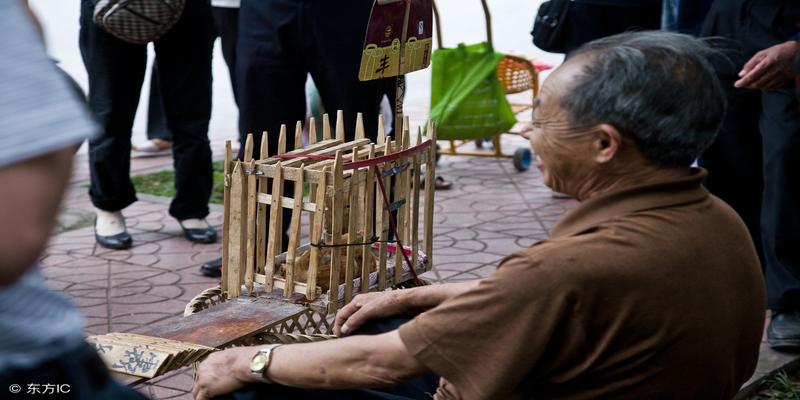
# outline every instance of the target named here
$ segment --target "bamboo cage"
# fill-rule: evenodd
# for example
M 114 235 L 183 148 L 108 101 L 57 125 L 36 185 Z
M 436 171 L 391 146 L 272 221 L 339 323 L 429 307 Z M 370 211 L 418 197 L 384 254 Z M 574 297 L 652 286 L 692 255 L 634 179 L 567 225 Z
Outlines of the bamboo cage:
M 355 141 L 344 141 L 344 118 L 339 110 L 333 132 L 327 114 L 323 116 L 322 140 L 318 142 L 313 118 L 309 122 L 307 147 L 302 146 L 303 125 L 298 121 L 294 133 L 295 150 L 286 151 L 288 127 L 282 125 L 274 157 L 265 157 L 271 146 L 265 133 L 260 144 L 261 159 L 253 160 L 253 137 L 249 135 L 244 146 L 244 160 L 233 160 L 230 143 L 226 142 L 223 238 L 223 271 L 221 286 L 223 297 L 262 296 L 307 304 L 323 314 L 333 313 L 359 293 L 384 290 L 411 280 L 432 268 L 432 254 L 434 185 L 422 185 L 423 174 L 426 182 L 435 182 L 435 127 L 428 121 L 425 141 L 419 128 L 413 140 L 407 117 L 401 132 L 393 137 L 385 136 L 383 118 L 378 119 L 377 144 L 366 138 L 361 114 L 356 119 Z M 288 243 L 284 246 L 281 229 L 285 222 L 288 227 Z M 283 221 L 283 209 L 290 210 L 291 220 Z

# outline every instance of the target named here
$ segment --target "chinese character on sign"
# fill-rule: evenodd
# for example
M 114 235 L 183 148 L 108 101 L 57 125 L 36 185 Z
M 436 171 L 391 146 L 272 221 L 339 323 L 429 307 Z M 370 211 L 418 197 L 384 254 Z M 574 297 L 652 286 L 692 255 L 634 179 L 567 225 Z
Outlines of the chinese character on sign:
M 122 359 L 112 365 L 113 368 L 123 368 L 130 373 L 138 373 L 136 372 L 146 373 L 155 367 L 157 355 L 149 351 L 149 359 L 144 350 L 138 350 L 136 347 L 131 350 L 125 350 L 125 356 L 128 359 Z
M 375 74 L 377 74 L 384 75 L 386 71 L 389 67 L 389 59 L 388 55 L 384 55 L 381 59 L 380 62 L 380 66 L 375 70 Z

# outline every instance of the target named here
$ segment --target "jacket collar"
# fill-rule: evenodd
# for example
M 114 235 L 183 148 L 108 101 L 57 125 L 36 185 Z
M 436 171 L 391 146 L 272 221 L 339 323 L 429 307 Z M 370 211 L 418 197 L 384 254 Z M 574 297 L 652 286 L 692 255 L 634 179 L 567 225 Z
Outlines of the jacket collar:
M 635 212 L 668 207 L 699 202 L 708 198 L 710 194 L 701 184 L 707 175 L 707 171 L 701 168 L 692 168 L 688 176 L 676 180 L 664 181 L 657 181 L 606 193 L 590 198 L 568 213 L 550 230 L 550 238 L 565 237 L 575 235 L 609 220 Z

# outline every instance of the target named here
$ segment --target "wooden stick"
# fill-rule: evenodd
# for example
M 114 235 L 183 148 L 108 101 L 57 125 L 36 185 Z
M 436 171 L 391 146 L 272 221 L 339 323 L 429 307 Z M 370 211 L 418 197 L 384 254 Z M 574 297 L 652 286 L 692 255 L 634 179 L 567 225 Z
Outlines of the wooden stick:
M 358 197 L 358 179 L 355 179 L 359 172 L 355 171 L 354 175 L 349 180 L 349 203 L 347 243 L 355 243 L 358 239 L 358 232 L 357 221 L 359 216 Z M 346 246 L 345 277 L 345 282 L 344 305 L 352 299 L 354 272 L 355 267 L 354 263 L 356 250 L 354 246 Z M 358 157 L 358 149 L 354 149 L 352 159 L 357 161 Z
M 303 200 L 303 174 L 301 173 L 299 179 L 294 184 L 294 202 L 289 230 L 289 240 L 287 254 L 285 263 L 286 267 L 285 272 L 286 287 L 284 289 L 284 296 L 289 297 L 293 294 L 294 282 L 294 266 L 297 248 L 300 240 L 301 219 Z M 300 165 L 300 171 L 304 171 L 304 165 Z
M 404 214 L 404 224 L 403 228 L 404 232 L 403 242 L 406 246 L 411 244 L 411 232 L 410 228 L 411 220 L 411 211 L 413 204 L 413 199 L 411 199 L 411 182 L 413 171 L 411 168 L 407 168 L 403 173 L 404 177 L 403 184 L 403 189 L 405 193 L 406 202 L 403 208 Z M 411 147 L 411 135 L 409 129 L 404 132 L 403 150 L 407 149 Z M 405 162 L 407 164 L 414 161 L 406 157 Z
M 420 201 L 419 197 L 420 193 L 421 175 L 421 158 L 419 153 L 414 155 L 413 160 L 413 179 L 412 177 L 413 193 L 411 196 L 412 203 L 411 208 L 412 212 L 411 221 L 411 241 L 412 253 L 411 260 L 415 269 L 417 266 L 417 256 L 419 248 L 419 213 Z M 422 133 L 421 126 L 418 131 L 416 146 L 422 143 Z
M 355 138 L 356 140 L 365 138 L 365 132 L 364 127 L 363 116 L 361 112 L 360 112 L 358 113 L 357 114 L 356 123 L 355 134 Z
M 336 139 L 345 140 L 344 115 L 342 110 L 338 110 L 337 112 L 336 129 Z
M 257 208 L 256 223 L 256 258 L 255 273 L 263 273 L 266 260 L 267 224 L 267 205 L 259 203 Z M 260 160 L 263 161 L 269 157 L 268 138 L 268 133 L 264 130 L 262 137 L 260 148 Z M 257 191 L 257 200 L 259 195 L 268 193 L 267 179 L 257 179 L 258 186 Z
M 294 146 L 293 150 L 303 149 L 302 134 L 302 123 L 301 121 L 297 121 L 296 126 L 294 140 Z
M 431 146 L 427 152 L 427 160 L 426 160 L 424 204 L 425 208 L 424 213 L 424 231 L 425 251 L 428 263 L 427 268 L 429 269 L 433 267 L 433 222 L 435 174 L 436 160 L 436 128 L 434 123 L 429 119 L 427 133 L 428 139 L 432 141 Z
M 246 247 L 246 251 L 245 270 L 240 272 L 244 273 L 244 280 L 248 295 L 253 296 L 253 282 L 255 270 L 255 251 L 254 247 L 256 242 L 255 234 L 256 210 L 256 176 L 250 173 L 247 177 L 247 214 L 248 218 L 245 221 L 246 231 L 245 229 Z M 255 170 L 255 161 L 251 160 L 248 164 L 248 168 L 251 172 Z
M 385 198 L 381 195 L 375 194 L 380 200 L 376 199 L 375 204 L 376 226 L 381 243 L 378 258 L 378 289 L 381 291 L 386 289 L 387 273 L 388 246 L 386 242 L 388 239 L 388 230 L 390 226 L 388 219 L 387 204 L 391 203 L 391 198 Z M 378 143 L 381 144 L 386 140 L 382 118 L 383 117 L 379 116 L 378 137 Z M 385 188 L 387 196 L 391 196 L 389 185 L 390 178 L 380 176 L 376 179 L 382 179 Z M 385 144 L 385 150 L 384 154 L 388 155 L 392 153 L 391 143 L 388 140 Z M 379 166 L 381 171 L 385 171 L 390 165 L 389 163 L 383 163 Z
M 274 277 L 276 269 L 275 260 L 276 256 L 281 253 L 282 231 L 282 206 L 280 200 L 282 196 L 283 182 L 283 169 L 280 162 L 278 162 L 273 179 L 272 194 L 272 203 L 270 207 L 270 223 L 268 241 L 266 265 L 265 266 L 265 275 L 266 279 L 265 286 L 266 291 L 269 292 L 273 290 Z
M 228 285 L 227 289 L 229 298 L 234 298 L 239 297 L 242 283 L 240 275 L 241 265 L 246 256 L 245 225 L 247 209 L 246 200 L 246 186 L 245 181 L 244 168 L 241 162 L 236 162 L 233 170 L 230 194 L 231 202 L 231 217 L 229 235 L 229 247 L 227 269 L 227 281 Z
M 287 128 L 285 124 L 282 124 L 280 130 L 278 145 L 277 154 L 285 154 L 286 152 L 286 142 Z
M 232 174 L 232 146 L 230 140 L 226 140 L 225 145 L 223 173 L 224 178 L 223 187 L 223 232 L 222 255 L 222 273 L 220 285 L 223 291 L 228 291 L 228 279 L 227 270 L 229 249 L 231 206 L 231 201 L 230 197 Z
M 324 141 L 329 140 L 332 138 L 331 133 L 331 126 L 329 116 L 326 112 L 322 117 L 323 119 L 323 139 Z
M 379 115 L 378 118 L 378 124 L 377 133 L 376 144 L 381 145 L 385 143 L 386 139 L 385 129 L 384 125 L 385 123 L 383 115 Z
M 309 139 L 309 145 L 312 145 L 317 143 L 317 133 L 316 122 L 314 117 L 310 117 L 308 125 Z
M 331 254 L 329 302 L 329 312 L 334 313 L 338 307 L 339 271 L 341 253 L 340 248 L 335 246 L 341 244 L 344 206 L 344 198 L 343 163 L 343 156 L 340 150 L 336 155 L 333 171 L 333 213 L 331 235 L 331 244 L 335 247 L 331 247 Z
M 399 173 L 396 177 L 394 188 L 395 197 L 394 200 L 397 201 L 405 199 L 406 203 L 400 206 L 396 213 L 395 220 L 396 238 L 395 266 L 394 275 L 394 284 L 402 283 L 402 276 L 403 272 L 402 267 L 404 260 L 403 253 L 404 249 L 401 245 L 400 240 L 405 244 L 406 213 L 408 206 L 408 192 L 406 189 L 406 183 L 408 179 L 407 171 Z M 405 128 L 402 135 L 395 139 L 400 151 L 406 150 L 406 138 L 409 134 Z M 407 158 L 401 158 L 396 161 L 396 165 L 401 166 L 407 162 Z
M 247 162 L 251 161 L 253 158 L 253 145 L 254 140 L 253 135 L 252 133 L 248 133 L 245 144 L 244 155 L 244 159 L 241 161 Z
M 310 193 L 316 206 L 312 223 L 310 240 L 312 244 L 319 244 L 323 242 L 322 236 L 324 219 L 326 198 L 326 183 L 325 178 L 327 174 L 323 174 L 321 180 L 317 185 L 316 191 Z M 306 294 L 307 300 L 312 300 L 316 298 L 317 277 L 319 268 L 320 250 L 319 246 L 311 246 L 309 269 L 307 276 L 307 282 L 308 288 Z M 328 168 L 324 168 L 322 172 L 327 172 Z
M 364 243 L 368 242 L 368 235 L 371 236 L 373 232 L 373 218 L 375 210 L 375 188 L 374 173 L 372 169 L 367 168 L 365 177 L 366 181 L 363 186 L 365 190 L 364 195 L 363 219 L 364 229 Z M 374 268 L 374 264 L 371 245 L 365 244 L 362 248 L 361 283 L 361 293 L 367 293 L 369 286 L 369 276 Z M 368 159 L 374 158 L 375 152 L 375 144 L 370 144 L 368 148 Z

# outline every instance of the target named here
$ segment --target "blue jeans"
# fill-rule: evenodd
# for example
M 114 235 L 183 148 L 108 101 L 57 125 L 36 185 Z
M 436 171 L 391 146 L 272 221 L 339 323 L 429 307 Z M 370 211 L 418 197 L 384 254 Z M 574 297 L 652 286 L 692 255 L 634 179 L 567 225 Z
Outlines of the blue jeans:
M 216 398 L 223 400 L 255 400 L 259 399 L 290 400 L 298 399 L 311 400 L 393 400 L 430 399 L 438 387 L 439 377 L 432 372 L 428 372 L 406 383 L 387 388 L 376 389 L 342 390 L 301 389 L 277 385 L 253 385 L 229 395 Z M 369 322 L 355 332 L 354 335 L 373 335 L 388 332 L 396 329 L 411 319 L 405 318 L 390 318 Z
M 187 2 L 180 20 L 162 37 L 154 42 L 164 108 L 168 127 L 173 136 L 173 147 L 176 195 L 169 209 L 170 215 L 180 220 L 191 218 L 203 218 L 207 215 L 212 182 L 211 152 L 207 134 L 211 110 L 211 61 L 213 41 L 215 37 L 211 8 L 207 0 L 195 0 Z M 92 20 L 93 0 L 81 0 L 80 49 L 89 79 L 89 107 L 101 128 L 100 135 L 89 141 L 89 156 L 91 179 L 90 196 L 94 206 L 107 211 L 121 210 L 136 201 L 135 190 L 130 180 L 131 132 L 146 68 L 147 46 L 127 43 L 96 26 Z

